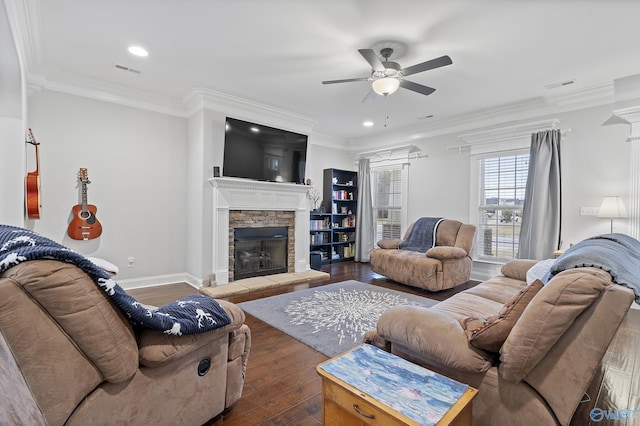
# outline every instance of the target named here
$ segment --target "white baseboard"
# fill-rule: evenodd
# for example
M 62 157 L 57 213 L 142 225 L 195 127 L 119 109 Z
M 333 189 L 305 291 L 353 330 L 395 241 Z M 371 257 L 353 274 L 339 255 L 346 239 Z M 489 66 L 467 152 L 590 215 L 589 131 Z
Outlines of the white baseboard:
M 202 280 L 188 273 L 179 273 L 177 274 L 171 274 L 145 277 L 130 279 L 118 280 L 116 275 L 115 280 L 122 288 L 126 290 L 150 287 L 155 286 L 172 284 L 185 282 L 198 290 L 203 284 Z

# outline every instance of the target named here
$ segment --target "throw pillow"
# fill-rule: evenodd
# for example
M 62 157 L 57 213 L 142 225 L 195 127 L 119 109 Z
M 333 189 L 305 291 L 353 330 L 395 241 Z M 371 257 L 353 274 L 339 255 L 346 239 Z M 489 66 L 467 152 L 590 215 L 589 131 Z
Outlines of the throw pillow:
M 543 288 L 543 284 L 539 279 L 521 290 L 506 302 L 498 314 L 486 318 L 468 317 L 460 322 L 470 343 L 477 348 L 492 352 L 499 352 L 500 348 L 509 334 L 526 307 L 536 294 Z

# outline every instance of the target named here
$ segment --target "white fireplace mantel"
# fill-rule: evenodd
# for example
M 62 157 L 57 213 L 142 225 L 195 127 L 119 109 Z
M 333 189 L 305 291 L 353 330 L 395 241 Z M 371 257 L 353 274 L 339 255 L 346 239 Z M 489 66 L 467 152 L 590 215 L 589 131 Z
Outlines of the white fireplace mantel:
M 229 211 L 238 210 L 295 211 L 295 272 L 302 272 L 309 269 L 309 219 L 307 197 L 309 186 L 286 183 L 265 182 L 239 178 L 220 177 L 208 179 L 213 188 L 213 236 L 212 240 L 213 274 L 217 285 L 229 283 Z

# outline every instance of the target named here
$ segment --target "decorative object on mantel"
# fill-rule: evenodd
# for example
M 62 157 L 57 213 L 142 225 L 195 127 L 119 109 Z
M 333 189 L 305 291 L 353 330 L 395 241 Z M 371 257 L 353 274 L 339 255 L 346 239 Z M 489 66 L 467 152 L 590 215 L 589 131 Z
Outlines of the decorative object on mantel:
M 613 233 L 613 219 L 622 218 L 627 218 L 628 216 L 624 203 L 621 197 L 617 196 L 605 196 L 602 201 L 598 215 L 599 218 L 605 218 L 610 219 L 611 225 L 611 233 Z
M 318 205 L 321 200 L 321 196 L 319 191 L 314 187 L 312 187 L 308 190 L 307 195 L 307 197 L 311 204 L 311 210 L 313 211 L 317 211 L 318 209 Z

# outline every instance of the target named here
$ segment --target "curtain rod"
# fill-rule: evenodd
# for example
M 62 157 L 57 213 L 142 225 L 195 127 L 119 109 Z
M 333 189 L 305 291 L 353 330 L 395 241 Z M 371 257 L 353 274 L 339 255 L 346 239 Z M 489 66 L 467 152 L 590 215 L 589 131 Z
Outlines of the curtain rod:
M 393 157 L 381 158 L 373 158 L 361 156 L 357 157 L 353 163 L 357 165 L 360 159 L 368 158 L 370 160 L 370 164 L 382 163 L 399 164 L 410 164 L 408 161 L 418 159 L 426 158 L 430 157 L 427 154 L 415 153 L 413 155 L 409 154 L 405 156 L 402 155 Z

